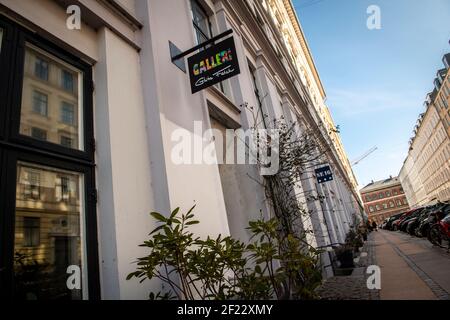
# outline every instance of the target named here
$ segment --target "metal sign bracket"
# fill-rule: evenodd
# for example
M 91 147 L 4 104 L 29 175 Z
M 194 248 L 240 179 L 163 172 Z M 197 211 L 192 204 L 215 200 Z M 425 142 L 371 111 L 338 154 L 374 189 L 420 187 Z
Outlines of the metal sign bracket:
M 169 40 L 169 46 L 171 61 L 181 70 L 186 74 L 186 69 L 185 62 L 183 58 L 187 55 L 192 53 L 209 45 L 214 44 L 218 40 L 224 37 L 233 33 L 232 28 L 200 44 L 194 47 L 183 52 L 174 44 Z

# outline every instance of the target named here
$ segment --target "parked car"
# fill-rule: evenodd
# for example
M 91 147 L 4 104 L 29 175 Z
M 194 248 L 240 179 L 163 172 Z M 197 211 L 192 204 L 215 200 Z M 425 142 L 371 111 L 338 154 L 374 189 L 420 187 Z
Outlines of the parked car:
M 412 209 L 402 214 L 398 219 L 393 222 L 393 230 L 395 231 L 400 230 L 401 223 L 408 217 L 416 211 L 418 209 Z
M 416 235 L 416 230 L 423 219 L 428 217 L 429 213 L 431 209 L 430 207 L 424 207 L 412 218 L 408 221 L 406 228 L 406 232 L 414 236 Z
M 401 212 L 401 213 L 396 214 L 386 219 L 387 221 L 385 227 L 386 230 L 393 230 L 393 222 L 399 218 L 405 212 Z
M 415 229 L 417 228 L 417 224 L 419 223 L 420 216 L 416 217 L 415 217 L 409 220 L 407 224 L 406 229 L 405 229 L 407 233 L 411 235 L 415 235 Z
M 428 210 L 425 216 L 420 220 L 415 232 L 415 235 L 419 237 L 427 237 L 428 235 L 429 230 L 430 226 L 434 221 L 435 220 L 434 211 L 432 210 Z
M 416 229 L 415 234 L 420 237 L 428 237 L 430 228 L 433 225 L 438 221 L 447 215 L 450 211 L 450 203 L 439 203 L 433 206 L 428 210 L 426 214 L 421 220 L 417 228 Z
M 404 232 L 406 232 L 406 229 L 410 221 L 418 217 L 423 210 L 425 208 L 417 208 L 414 210 L 399 223 L 398 228 L 400 230 Z

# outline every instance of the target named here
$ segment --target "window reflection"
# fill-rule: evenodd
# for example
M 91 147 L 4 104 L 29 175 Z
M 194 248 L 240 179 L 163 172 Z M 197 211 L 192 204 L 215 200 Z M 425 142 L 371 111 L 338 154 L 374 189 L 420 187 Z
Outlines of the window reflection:
M 82 286 L 86 273 L 84 269 L 84 246 L 82 220 L 82 211 L 83 205 L 82 194 L 83 178 L 81 174 L 23 163 L 18 164 L 16 205 L 14 259 L 15 296 L 20 299 L 68 299 L 77 300 L 83 298 Z
M 81 105 L 82 101 L 82 73 L 71 66 L 35 47 L 28 44 L 26 48 L 23 85 L 21 114 L 20 133 L 38 140 L 45 141 L 61 145 L 67 148 L 83 150 Z

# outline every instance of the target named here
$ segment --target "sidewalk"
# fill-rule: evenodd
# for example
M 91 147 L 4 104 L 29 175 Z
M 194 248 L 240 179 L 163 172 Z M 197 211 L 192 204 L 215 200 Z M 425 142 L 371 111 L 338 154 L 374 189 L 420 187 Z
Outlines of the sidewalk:
M 383 300 L 433 300 L 437 299 L 429 287 L 394 249 L 392 245 L 392 236 L 387 234 L 383 231 L 375 233 L 375 241 L 377 244 L 376 255 L 378 263 L 381 269 L 381 288 L 380 298 Z M 418 248 L 413 244 L 407 244 L 405 248 L 411 252 L 417 252 Z
M 368 235 L 368 239 L 365 243 L 361 252 L 361 255 L 351 275 L 347 276 L 337 276 L 327 279 L 322 286 L 318 288 L 317 292 L 321 299 L 326 300 L 380 300 L 380 295 L 379 290 L 369 290 L 366 283 L 367 279 L 366 272 L 367 267 L 371 265 L 377 265 L 376 260 L 374 235 L 375 231 Z
M 362 256 L 351 276 L 338 276 L 327 279 L 317 291 L 321 298 L 327 300 L 438 300 L 449 300 L 450 284 L 450 255 L 428 243 L 426 239 L 415 238 L 403 233 L 380 230 L 371 233 L 362 250 Z M 381 290 L 368 290 L 366 284 L 367 277 L 366 270 L 369 265 L 378 265 L 381 269 Z
M 381 299 L 399 299 L 450 300 L 450 254 L 444 249 L 433 246 L 430 242 L 422 238 L 413 237 L 405 233 L 397 232 L 381 231 L 376 237 L 377 245 L 377 258 L 382 271 L 382 282 Z

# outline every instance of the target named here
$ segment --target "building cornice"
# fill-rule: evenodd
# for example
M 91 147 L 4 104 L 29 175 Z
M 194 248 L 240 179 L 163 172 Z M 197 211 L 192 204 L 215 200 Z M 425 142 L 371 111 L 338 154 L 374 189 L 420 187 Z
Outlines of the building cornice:
M 283 0 L 284 6 L 287 11 L 292 24 L 295 30 L 298 39 L 306 56 L 309 65 L 313 73 L 316 83 L 317 83 L 323 99 L 327 97 L 317 69 L 308 44 L 303 31 L 296 12 L 294 8 L 291 0 Z
M 385 186 L 381 186 L 377 188 L 365 190 L 363 189 L 360 190 L 360 193 L 363 195 L 387 189 L 390 189 L 396 187 L 402 187 L 400 180 L 398 183 L 393 184 Z

